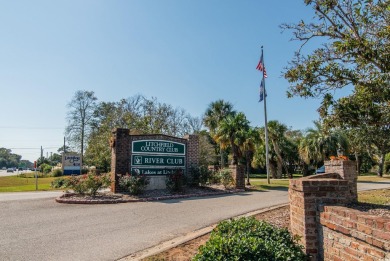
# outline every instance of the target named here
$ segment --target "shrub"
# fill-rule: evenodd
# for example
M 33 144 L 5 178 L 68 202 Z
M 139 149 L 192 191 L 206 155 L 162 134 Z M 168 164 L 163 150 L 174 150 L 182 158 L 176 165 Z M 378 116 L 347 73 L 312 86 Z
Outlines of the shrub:
M 120 187 L 127 191 L 131 194 L 133 195 L 137 195 L 143 192 L 144 189 L 146 188 L 150 181 L 148 177 L 144 175 L 134 173 L 132 174 L 127 174 L 121 177 L 120 176 L 119 183 Z
M 69 186 L 69 178 L 61 178 L 63 177 L 55 179 L 51 182 L 51 187 L 54 188 L 65 188 Z
M 219 178 L 221 184 L 226 188 L 234 184 L 234 180 L 229 169 L 221 169 L 217 174 Z
M 44 163 L 40 165 L 40 168 L 44 174 L 50 173 L 52 168 L 53 167 L 48 164 Z
M 203 185 L 207 183 L 212 172 L 205 167 L 203 166 L 197 167 L 191 166 L 189 170 L 189 175 L 187 184 L 190 186 L 194 186 L 195 187 L 201 185 Z
M 69 182 L 66 187 L 72 189 L 75 193 L 80 194 L 88 194 L 92 196 L 96 196 L 98 190 L 106 188 L 110 186 L 111 182 L 110 176 L 107 174 L 99 175 L 95 175 L 91 173 L 90 174 L 86 174 L 81 176 L 72 176 L 69 178 Z
M 184 188 L 184 179 L 183 170 L 181 169 L 177 169 L 171 174 L 167 175 L 166 180 L 166 188 L 171 192 L 182 192 Z
M 212 171 L 210 174 L 209 178 L 208 179 L 208 183 L 211 184 L 220 184 L 221 182 L 221 178 L 218 174 L 218 172 Z
M 54 169 L 52 172 L 52 176 L 55 177 L 59 177 L 63 175 L 63 173 L 61 169 Z
M 268 223 L 258 221 L 252 217 L 250 218 L 241 218 L 236 220 L 222 221 L 212 232 L 209 240 L 205 245 L 200 247 L 198 254 L 192 259 L 197 261 L 204 260 L 283 260 L 299 261 L 308 260 L 308 258 L 302 250 L 302 246 L 297 244 L 297 239 L 291 236 L 287 229 L 280 229 L 275 227 Z

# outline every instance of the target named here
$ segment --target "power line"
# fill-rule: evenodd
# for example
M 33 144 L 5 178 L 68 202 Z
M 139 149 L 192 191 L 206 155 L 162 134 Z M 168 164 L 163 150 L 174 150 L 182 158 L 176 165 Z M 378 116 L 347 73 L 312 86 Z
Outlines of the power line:
M 35 127 L 19 126 L 0 126 L 0 129 L 33 129 L 50 130 L 60 129 L 64 130 L 66 128 L 62 127 L 60 128 L 58 127 L 59 128 L 47 127 Z

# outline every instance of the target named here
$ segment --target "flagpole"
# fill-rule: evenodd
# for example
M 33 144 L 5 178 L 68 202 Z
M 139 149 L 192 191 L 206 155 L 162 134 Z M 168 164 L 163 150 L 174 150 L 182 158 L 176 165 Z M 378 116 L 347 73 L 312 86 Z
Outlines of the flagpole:
M 267 112 L 266 99 L 267 95 L 266 94 L 265 79 L 264 74 L 265 76 L 265 69 L 263 69 L 263 86 L 264 90 L 263 94 L 264 98 L 264 111 L 265 129 L 265 134 L 266 152 L 266 164 L 267 180 L 267 184 L 270 184 L 269 162 L 269 154 L 268 135 L 268 131 Z M 265 68 L 264 61 L 263 50 L 263 46 L 261 46 L 261 56 L 263 60 L 263 65 Z

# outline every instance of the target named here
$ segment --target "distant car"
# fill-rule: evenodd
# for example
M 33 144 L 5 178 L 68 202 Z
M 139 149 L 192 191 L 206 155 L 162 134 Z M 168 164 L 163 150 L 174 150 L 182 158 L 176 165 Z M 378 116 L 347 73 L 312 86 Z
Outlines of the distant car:
M 4 167 L 3 166 L 2 170 L 6 170 L 8 168 Z
M 322 166 L 316 170 L 316 174 L 326 173 L 325 172 L 325 166 Z
M 9 168 L 8 167 L 7 172 L 12 172 L 13 174 L 14 170 L 13 168 Z

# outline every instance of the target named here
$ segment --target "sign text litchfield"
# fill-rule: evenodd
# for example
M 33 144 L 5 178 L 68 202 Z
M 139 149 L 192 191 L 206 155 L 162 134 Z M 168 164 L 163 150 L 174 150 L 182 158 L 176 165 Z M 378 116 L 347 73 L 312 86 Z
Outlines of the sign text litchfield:
M 185 155 L 185 144 L 175 142 L 158 140 L 141 140 L 137 141 L 133 141 L 132 146 L 132 153 L 149 154 L 170 154 Z

